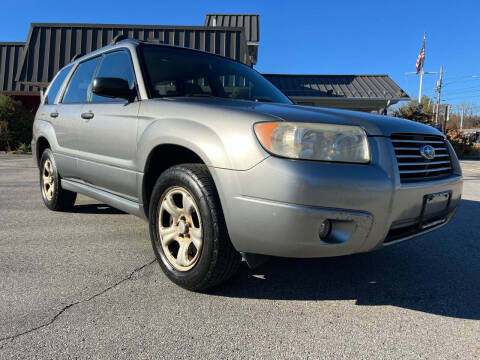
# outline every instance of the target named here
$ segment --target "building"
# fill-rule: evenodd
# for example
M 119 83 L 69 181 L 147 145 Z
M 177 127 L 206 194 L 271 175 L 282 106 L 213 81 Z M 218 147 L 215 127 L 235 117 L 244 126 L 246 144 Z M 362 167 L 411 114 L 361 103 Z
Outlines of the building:
M 204 26 L 123 25 L 111 24 L 32 23 L 25 43 L 19 42 L 0 42 L 0 93 L 11 96 L 21 101 L 34 112 L 40 101 L 40 89 L 46 87 L 60 68 L 69 63 L 76 56 L 88 53 L 109 44 L 118 35 L 122 34 L 131 38 L 199 49 L 227 57 L 244 63 L 249 66 L 254 66 L 258 59 L 258 48 L 260 43 L 259 14 L 207 14 Z M 295 102 L 300 104 L 317 106 L 334 107 L 356 110 L 381 112 L 389 106 L 403 100 L 409 100 L 408 95 L 386 75 L 301 75 L 269 74 L 265 76 Z
M 370 112 L 374 111 L 381 113 L 391 105 L 406 100 L 410 100 L 407 94 L 387 75 L 296 75 L 274 74 L 263 74 L 268 79 L 275 85 L 293 101 L 298 104 L 313 106 L 338 108 Z

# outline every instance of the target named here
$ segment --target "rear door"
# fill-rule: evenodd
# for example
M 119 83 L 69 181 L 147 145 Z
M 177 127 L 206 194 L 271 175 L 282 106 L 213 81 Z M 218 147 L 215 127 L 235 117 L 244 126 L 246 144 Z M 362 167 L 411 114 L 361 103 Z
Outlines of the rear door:
M 82 110 L 83 117 L 78 137 L 79 159 L 77 165 L 81 179 L 97 187 L 135 201 L 138 201 L 137 174 L 135 164 L 137 145 L 136 139 L 137 131 L 137 117 L 139 109 L 139 101 L 128 102 L 122 99 L 115 99 L 98 96 L 89 92 L 89 100 Z M 106 77 L 121 78 L 127 80 L 131 88 L 136 88 L 136 81 L 131 58 L 129 51 L 121 49 L 103 55 L 101 62 L 96 73 L 95 77 Z
M 90 84 L 101 58 L 97 57 L 83 62 L 78 65 L 75 70 L 69 81 L 65 91 L 59 102 L 55 106 L 54 113 L 49 115 L 55 117 L 55 129 L 59 146 L 58 154 L 55 154 L 55 158 L 59 165 L 61 175 L 65 178 L 78 178 L 77 161 L 79 150 L 78 138 L 81 122 L 81 114 L 84 106 L 87 100 L 87 96 Z

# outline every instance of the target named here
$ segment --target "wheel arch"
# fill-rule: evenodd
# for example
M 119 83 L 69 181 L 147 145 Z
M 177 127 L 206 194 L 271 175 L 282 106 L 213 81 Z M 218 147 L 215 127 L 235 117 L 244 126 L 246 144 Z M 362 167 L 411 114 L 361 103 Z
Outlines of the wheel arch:
M 35 152 L 35 159 L 38 166 L 43 152 L 46 148 L 50 148 L 54 153 L 58 146 L 55 130 L 51 123 L 43 120 L 35 120 L 33 127 L 33 137 L 35 148 L 31 150 Z
M 167 169 L 173 166 L 186 163 L 195 163 L 207 165 L 206 161 L 196 152 L 185 146 L 173 143 L 167 143 L 165 144 L 160 144 L 152 148 L 146 159 L 143 174 L 141 195 L 145 214 L 148 219 L 149 213 L 149 203 L 155 183 L 159 176 Z
M 40 166 L 40 161 L 43 153 L 47 148 L 51 148 L 50 142 L 49 142 L 45 136 L 41 136 L 37 138 L 36 145 L 36 157 L 37 165 Z

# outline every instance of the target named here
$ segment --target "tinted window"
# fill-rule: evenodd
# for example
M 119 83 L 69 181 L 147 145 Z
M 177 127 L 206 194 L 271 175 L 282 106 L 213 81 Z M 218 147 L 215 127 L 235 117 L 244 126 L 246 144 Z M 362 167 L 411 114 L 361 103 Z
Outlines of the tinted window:
M 130 57 L 128 53 L 124 51 L 119 51 L 107 54 L 103 58 L 96 75 L 97 78 L 102 77 L 106 77 L 121 78 L 126 80 L 129 84 L 131 89 L 135 88 L 134 87 L 134 73 L 133 71 Z M 91 98 L 91 102 L 99 102 L 124 101 L 120 99 L 115 99 L 99 96 L 92 93 Z
M 70 71 L 72 67 L 71 64 L 70 66 L 63 68 L 58 74 L 54 80 L 51 84 L 45 97 L 44 105 L 45 104 L 53 104 L 62 85 L 66 77 Z
M 79 65 L 71 79 L 66 92 L 63 98 L 62 103 L 83 103 L 87 101 L 87 96 L 97 65 L 100 60 L 100 56 L 82 63 Z
M 147 73 L 146 79 L 152 97 L 212 96 L 232 99 L 287 103 L 291 103 L 289 99 L 261 75 L 247 66 L 221 57 L 183 49 L 173 49 L 160 46 L 142 46 L 141 50 Z

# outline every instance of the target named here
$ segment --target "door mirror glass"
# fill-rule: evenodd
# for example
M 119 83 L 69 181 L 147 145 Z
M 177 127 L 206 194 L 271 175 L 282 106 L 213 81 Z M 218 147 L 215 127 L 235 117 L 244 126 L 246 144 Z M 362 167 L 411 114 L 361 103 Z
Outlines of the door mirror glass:
M 135 98 L 136 92 L 130 88 L 128 81 L 124 79 L 120 78 L 98 77 L 94 79 L 92 87 L 92 93 L 99 96 L 110 98 L 119 98 L 128 100 L 130 102 Z

